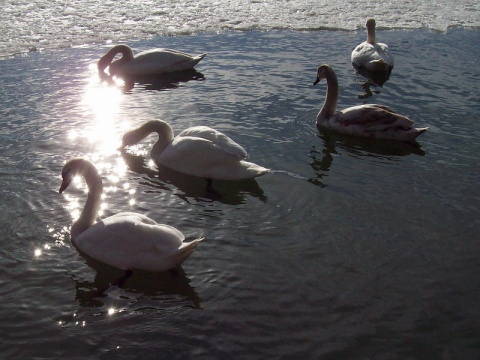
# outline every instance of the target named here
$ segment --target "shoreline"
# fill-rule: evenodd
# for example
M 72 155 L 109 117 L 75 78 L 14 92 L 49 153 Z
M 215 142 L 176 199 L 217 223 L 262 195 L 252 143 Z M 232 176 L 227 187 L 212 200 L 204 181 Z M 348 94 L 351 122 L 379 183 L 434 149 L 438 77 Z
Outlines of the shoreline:
M 226 30 L 218 32 L 213 31 L 209 32 L 199 32 L 172 34 L 161 34 L 144 38 L 137 38 L 133 37 L 128 40 L 118 40 L 94 41 L 89 43 L 69 44 L 59 44 L 55 46 L 47 47 L 35 46 L 37 45 L 24 46 L 24 51 L 18 50 L 13 53 L 0 53 L 0 62 L 16 58 L 24 58 L 34 54 L 44 54 L 71 49 L 92 48 L 108 46 L 118 43 L 127 43 L 125 44 L 144 42 L 153 42 L 163 38 L 182 38 L 210 36 L 258 32 L 261 33 L 311 33 L 332 32 L 347 33 L 353 35 L 366 32 L 361 28 L 353 30 L 338 28 L 279 29 L 273 29 L 262 29 Z M 445 30 L 440 30 L 427 27 L 411 28 L 387 28 L 377 27 L 377 33 L 379 38 L 384 34 L 388 34 L 400 32 L 435 34 L 444 35 L 446 36 L 458 31 L 469 33 L 474 33 L 480 31 L 480 27 L 468 27 L 456 26 L 450 26 Z

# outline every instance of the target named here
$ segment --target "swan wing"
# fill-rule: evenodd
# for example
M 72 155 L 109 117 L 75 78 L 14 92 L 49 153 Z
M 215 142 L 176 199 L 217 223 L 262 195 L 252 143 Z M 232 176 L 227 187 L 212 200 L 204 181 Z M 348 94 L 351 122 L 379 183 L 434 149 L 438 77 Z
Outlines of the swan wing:
M 141 52 L 136 55 L 138 56 L 142 56 L 146 54 L 158 54 L 160 53 L 164 55 L 162 56 L 167 56 L 170 54 L 171 56 L 178 57 L 182 57 L 185 59 L 191 59 L 189 60 L 197 59 L 201 60 L 202 58 L 206 56 L 206 54 L 205 53 L 200 55 L 194 56 L 190 54 L 178 50 L 163 48 L 158 48 L 156 49 L 152 49 L 144 51 Z
M 157 271 L 166 270 L 175 266 L 169 259 L 174 255 L 183 244 L 184 236 L 180 231 L 168 225 L 158 224 L 153 220 L 140 214 L 126 212 L 117 214 L 99 221 L 79 235 L 75 240 L 74 244 L 84 253 L 97 260 L 122 269 L 131 269 L 138 268 Z
M 230 167 L 240 162 L 239 157 L 226 151 L 222 147 L 218 146 L 213 142 L 204 138 L 187 136 L 177 136 L 171 144 L 167 146 L 157 159 L 158 162 L 168 167 L 181 172 L 201 177 L 210 178 L 214 177 L 213 169 L 220 167 Z
M 121 71 L 123 74 L 134 75 L 140 75 L 157 74 L 192 69 L 207 54 L 203 54 L 198 56 L 193 56 L 182 52 L 169 49 L 154 49 L 141 52 L 132 59 L 122 66 Z
M 370 104 L 372 105 L 361 105 L 348 108 L 339 112 L 334 115 L 332 120 L 344 127 L 355 125 L 364 127 L 368 131 L 381 131 L 390 128 L 399 128 L 410 129 L 414 124 L 414 122 L 408 118 L 395 112 L 391 109 L 382 105 Z
M 237 155 L 230 153 L 210 140 L 198 137 L 184 136 L 177 136 L 171 144 L 165 148 L 161 154 L 156 159 L 157 163 L 183 173 L 205 178 L 209 179 L 226 180 L 237 180 L 253 178 L 267 173 L 269 169 L 263 167 L 240 159 Z
M 211 141 L 214 145 L 220 148 L 225 151 L 225 152 L 235 156 L 239 159 L 244 159 L 249 156 L 244 148 L 229 137 L 221 132 L 209 127 L 203 126 L 195 126 L 186 129 L 177 135 L 177 137 L 196 137 Z

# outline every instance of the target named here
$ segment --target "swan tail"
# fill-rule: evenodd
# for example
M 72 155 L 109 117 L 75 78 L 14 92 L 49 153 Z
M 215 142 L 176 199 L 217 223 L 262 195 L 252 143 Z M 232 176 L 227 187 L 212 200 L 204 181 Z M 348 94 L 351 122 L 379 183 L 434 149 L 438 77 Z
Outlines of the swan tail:
M 430 128 L 426 127 L 424 128 L 412 128 L 412 130 L 410 133 L 410 135 L 407 141 L 415 144 L 416 142 L 416 138 L 429 129 Z
M 373 71 L 385 71 L 389 69 L 390 67 L 390 65 L 382 58 L 379 59 L 370 61 L 366 67 L 370 70 Z
M 205 238 L 201 237 L 203 238 L 198 238 L 188 243 L 183 243 L 178 249 L 175 253 L 170 256 L 171 261 L 177 266 L 181 265 L 194 251 L 196 248 L 199 242 L 203 240 Z
M 207 53 L 203 53 L 203 54 L 196 56 L 193 58 L 193 66 L 194 66 L 200 62 L 203 58 L 207 56 Z
M 414 138 L 414 139 L 416 138 L 423 133 L 429 129 L 430 128 L 427 127 L 423 128 L 417 128 L 415 129 L 416 131 Z
M 245 178 L 252 178 L 261 176 L 269 172 L 271 170 L 269 169 L 264 167 L 253 163 L 242 160 L 243 161 L 240 161 L 241 168 L 240 172 L 242 173 L 244 179 Z M 237 178 L 242 179 L 242 175 Z
M 247 171 L 251 174 L 252 174 L 252 177 L 258 177 L 263 175 L 269 172 L 271 170 L 269 169 L 264 167 L 253 163 L 251 163 L 244 161 L 244 163 L 248 165 Z

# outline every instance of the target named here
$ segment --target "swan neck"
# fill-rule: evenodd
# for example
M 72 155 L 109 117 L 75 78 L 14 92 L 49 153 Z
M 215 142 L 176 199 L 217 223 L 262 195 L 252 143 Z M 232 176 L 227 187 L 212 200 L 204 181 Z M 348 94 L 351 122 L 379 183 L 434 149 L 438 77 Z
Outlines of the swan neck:
M 151 152 L 151 158 L 156 159 L 163 151 L 174 139 L 174 134 L 172 129 L 169 124 L 163 121 L 159 120 L 154 120 L 146 123 L 137 129 L 139 135 L 142 139 L 146 137 L 152 133 L 156 133 L 158 136 L 158 140 L 153 146 Z
M 116 55 L 120 53 L 122 56 L 121 60 L 124 61 L 129 61 L 134 58 L 134 54 L 132 49 L 126 45 L 117 45 L 115 46 L 109 50 L 105 56 L 109 58 L 111 62 Z
M 337 105 L 338 97 L 338 82 L 337 77 L 334 71 L 330 68 L 328 68 L 325 75 L 327 83 L 327 91 L 325 100 L 323 105 L 317 116 L 317 124 L 323 122 L 321 121 L 327 120 L 335 113 Z
M 367 26 L 367 42 L 373 45 L 374 43 L 375 45 L 375 26 Z
M 98 69 L 102 72 L 107 66 L 111 66 L 114 64 L 113 68 L 119 68 L 134 58 L 134 54 L 132 49 L 126 45 L 117 45 L 110 49 L 105 55 L 101 57 L 97 65 Z M 112 62 L 115 57 L 119 52 L 122 56 L 121 58 L 112 63 Z
M 88 187 L 88 195 L 83 209 L 79 217 L 72 226 L 71 231 L 71 238 L 73 240 L 94 224 L 97 218 L 101 203 L 101 197 L 103 190 L 103 186 L 101 178 L 93 165 L 85 168 L 83 173 Z

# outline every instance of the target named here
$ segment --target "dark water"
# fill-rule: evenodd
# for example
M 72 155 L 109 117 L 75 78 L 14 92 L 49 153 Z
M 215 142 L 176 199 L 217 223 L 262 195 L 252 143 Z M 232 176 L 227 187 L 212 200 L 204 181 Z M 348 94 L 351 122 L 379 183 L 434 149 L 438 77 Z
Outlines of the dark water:
M 160 38 L 130 44 L 138 50 L 163 46 L 195 53 L 208 52 L 191 82 L 184 78 L 136 85 L 130 90 L 100 82 L 91 66 L 107 48 L 95 46 L 45 53 L 36 53 L 0 62 L 0 180 L 0 301 L 0 353 L 3 358 L 49 358 L 94 357 L 102 359 L 135 358 L 187 359 L 266 358 L 333 359 L 472 359 L 480 357 L 479 210 L 480 149 L 478 44 L 480 32 L 457 29 L 444 34 L 424 31 L 393 31 L 381 33 L 381 40 L 391 45 L 397 63 L 389 80 L 369 98 L 361 100 L 363 79 L 349 65 L 350 50 L 364 38 L 364 32 L 254 32 Z M 89 156 L 101 170 L 106 188 L 103 216 L 130 209 L 181 229 L 189 239 L 201 235 L 206 238 L 178 273 L 136 273 L 121 287 L 108 285 L 120 275 L 113 269 L 86 262 L 68 242 L 73 213 L 82 208 L 85 197 L 83 184 L 59 196 L 60 172 L 65 160 L 75 156 Z M 273 172 L 254 181 L 213 183 L 219 197 L 206 193 L 203 180 L 150 166 L 148 153 L 153 137 L 126 155 L 114 150 L 124 130 L 155 117 L 169 121 L 176 132 L 193 125 L 208 125 L 225 132 L 246 148 L 252 161 L 271 168 Z M 340 81 L 340 108 L 364 102 L 380 102 L 414 119 L 418 126 L 429 126 L 431 130 L 419 138 L 420 147 L 350 138 L 316 130 L 315 117 L 325 94 L 325 84 L 311 86 L 320 63 L 331 63 Z

